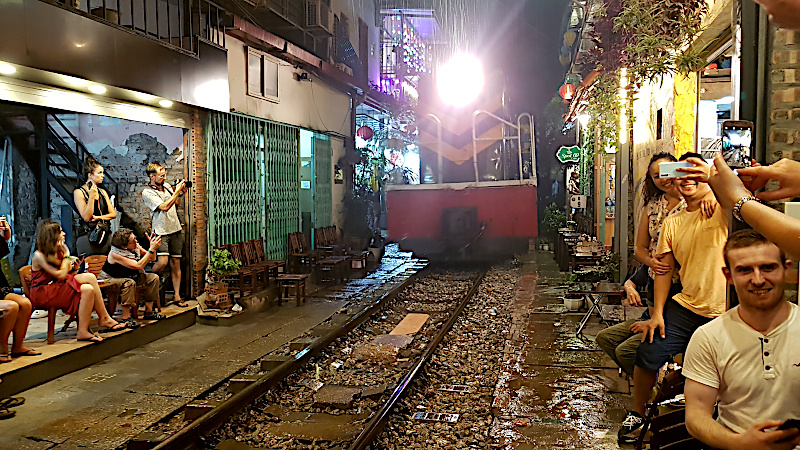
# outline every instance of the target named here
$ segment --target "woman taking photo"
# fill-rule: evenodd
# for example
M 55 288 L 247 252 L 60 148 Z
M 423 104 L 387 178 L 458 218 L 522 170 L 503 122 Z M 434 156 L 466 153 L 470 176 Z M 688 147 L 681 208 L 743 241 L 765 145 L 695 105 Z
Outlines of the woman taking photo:
M 4 312 L 0 320 L 0 363 L 9 362 L 16 356 L 32 356 L 41 355 L 41 352 L 26 347 L 23 343 L 27 330 L 32 310 L 32 306 L 30 300 L 23 296 L 14 293 L 1 270 L 0 273 L 0 311 Z M 5 216 L 0 216 L 0 259 L 10 254 L 7 243 L 12 235 L 10 226 Z M 14 339 L 10 353 L 8 345 L 9 337 L 13 330 Z
M 109 243 L 111 235 L 109 221 L 117 217 L 117 214 L 107 192 L 98 186 L 104 181 L 104 168 L 95 158 L 90 156 L 84 163 L 84 170 L 88 180 L 73 192 L 74 202 L 84 225 L 79 231 L 76 246 L 78 254 L 107 254 L 109 250 Z M 106 232 L 103 240 L 91 242 L 92 233 L 98 225 Z
M 78 316 L 78 329 L 77 340 L 99 342 L 104 339 L 88 330 L 92 311 L 97 311 L 99 326 L 106 328 L 100 332 L 123 330 L 125 326 L 114 320 L 108 313 L 103 302 L 102 295 L 95 275 L 90 273 L 74 274 L 74 269 L 82 262 L 70 257 L 69 250 L 65 243 L 65 234 L 57 222 L 47 219 L 41 221 L 37 226 L 36 249 L 32 261 L 32 275 L 30 291 L 32 305 L 38 308 L 56 307 L 62 309 L 66 314 Z

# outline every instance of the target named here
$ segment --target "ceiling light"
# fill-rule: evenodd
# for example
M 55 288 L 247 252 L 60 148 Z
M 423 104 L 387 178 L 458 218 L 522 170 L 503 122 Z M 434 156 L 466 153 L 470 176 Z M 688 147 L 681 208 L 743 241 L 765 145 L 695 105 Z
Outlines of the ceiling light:
M 100 85 L 90 85 L 88 88 L 89 91 L 96 94 L 103 94 L 107 92 L 106 88 Z
M 2 63 L 0 63 L 0 74 L 9 75 L 10 75 L 16 72 L 16 68 L 8 64 Z
M 75 47 L 79 48 L 83 48 L 85 45 L 84 43 L 75 43 Z
M 80 87 L 80 86 L 84 86 L 87 82 L 87 80 L 67 75 L 62 75 L 62 77 L 66 83 L 71 84 L 69 85 Z
M 169 100 L 164 99 L 159 101 L 159 105 L 165 108 L 169 108 L 173 106 L 173 102 Z

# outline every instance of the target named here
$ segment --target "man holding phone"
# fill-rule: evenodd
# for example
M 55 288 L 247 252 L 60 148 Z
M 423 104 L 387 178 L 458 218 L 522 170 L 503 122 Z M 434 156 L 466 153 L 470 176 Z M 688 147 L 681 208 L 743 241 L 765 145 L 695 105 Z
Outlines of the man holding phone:
M 171 267 L 171 274 L 174 293 L 174 302 L 179 306 L 184 307 L 188 305 L 180 298 L 181 276 L 181 260 L 183 252 L 184 236 L 177 212 L 177 203 L 186 190 L 185 181 L 179 182 L 174 188 L 165 182 L 166 178 L 166 169 L 157 162 L 147 164 L 146 172 L 151 181 L 142 192 L 142 197 L 152 216 L 152 231 L 161 238 L 161 245 L 157 253 L 157 261 L 153 267 L 153 272 L 160 273 L 169 263 Z
M 724 248 L 725 266 L 722 270 L 728 282 L 734 285 L 740 304 L 694 332 L 685 355 L 683 373 L 687 378 L 685 389 L 687 429 L 695 437 L 716 449 L 791 449 L 800 444 L 800 430 L 797 425 L 786 420 L 800 419 L 800 354 L 796 349 L 800 336 L 800 309 L 784 299 L 785 276 L 790 264 L 782 250 L 754 230 L 743 230 L 732 233 Z M 715 421 L 713 415 L 717 402 L 719 414 Z

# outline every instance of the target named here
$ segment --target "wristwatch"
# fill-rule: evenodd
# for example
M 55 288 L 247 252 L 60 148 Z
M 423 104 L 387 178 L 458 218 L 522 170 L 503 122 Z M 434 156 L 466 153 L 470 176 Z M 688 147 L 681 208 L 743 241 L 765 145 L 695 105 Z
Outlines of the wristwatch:
M 748 196 L 744 196 L 737 201 L 732 210 L 733 215 L 738 221 L 745 222 L 741 215 L 741 209 L 744 204 L 749 201 L 753 201 L 760 202 L 757 197 L 750 195 Z

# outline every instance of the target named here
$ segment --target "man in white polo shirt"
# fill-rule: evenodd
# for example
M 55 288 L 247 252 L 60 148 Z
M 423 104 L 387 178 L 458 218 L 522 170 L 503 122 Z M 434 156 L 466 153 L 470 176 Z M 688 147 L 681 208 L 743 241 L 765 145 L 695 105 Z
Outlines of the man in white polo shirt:
M 778 247 L 753 230 L 742 230 L 730 235 L 724 249 L 725 267 L 723 271 L 727 280 L 734 285 L 740 304 L 703 326 L 693 334 L 685 354 L 683 373 L 687 377 L 685 389 L 687 428 L 691 434 L 708 445 L 721 449 L 792 449 L 800 443 L 800 430 L 793 428 L 782 430 L 775 429 L 788 419 L 800 419 L 800 309 L 784 299 L 785 273 L 790 263 Z M 717 420 L 712 419 L 717 401 L 719 414 Z

